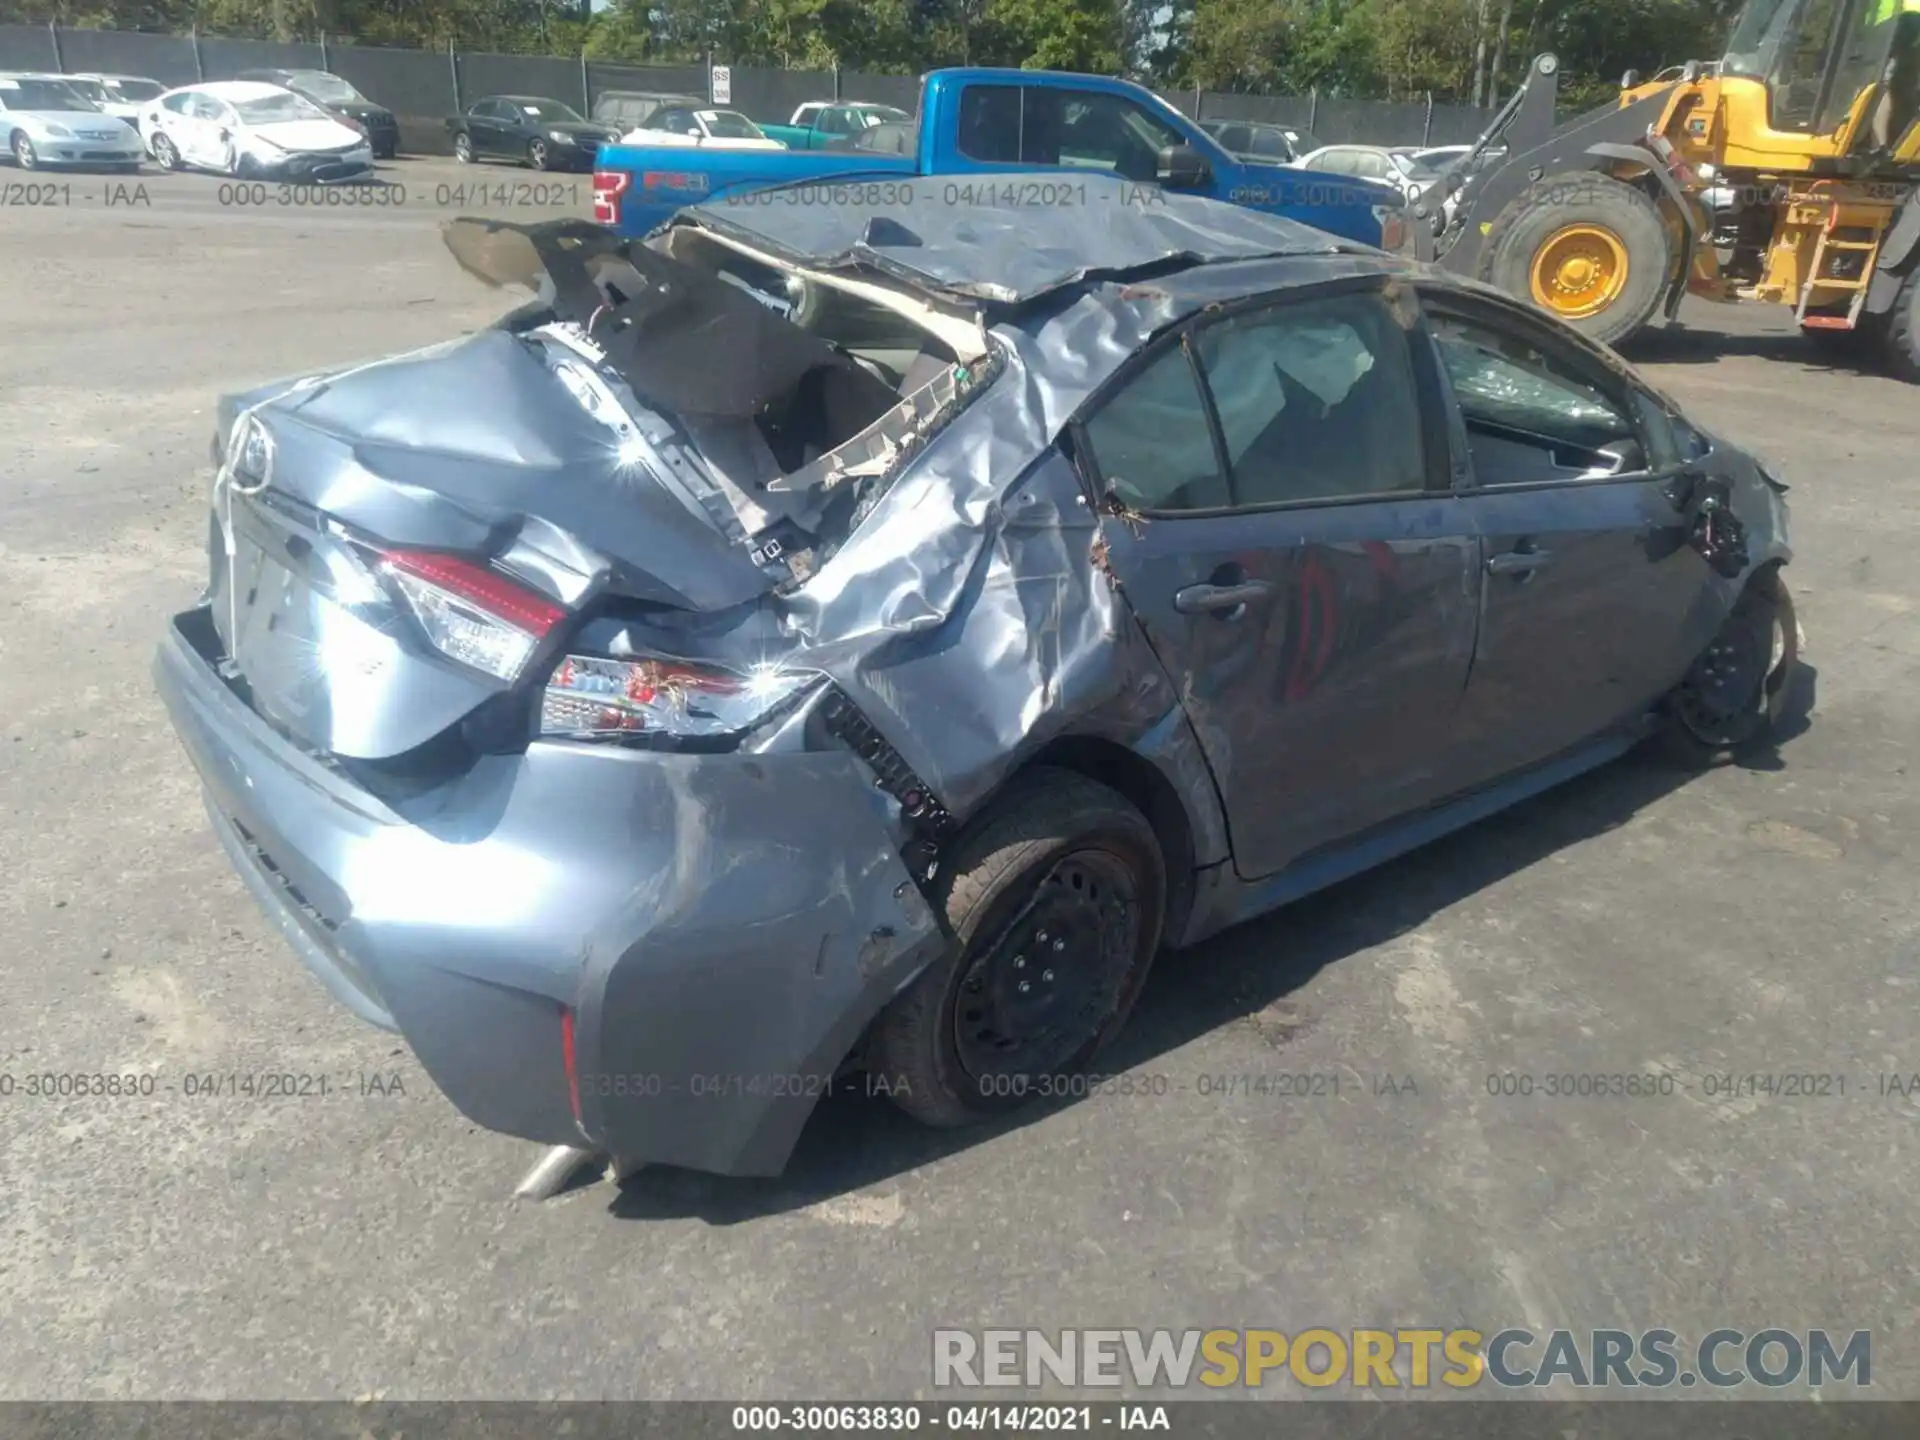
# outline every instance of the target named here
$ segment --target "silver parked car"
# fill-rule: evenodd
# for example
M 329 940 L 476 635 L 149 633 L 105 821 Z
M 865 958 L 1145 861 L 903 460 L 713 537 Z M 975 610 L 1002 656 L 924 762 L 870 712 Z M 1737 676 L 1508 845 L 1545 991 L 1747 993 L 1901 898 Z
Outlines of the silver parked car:
M 721 1172 L 777 1173 L 820 1095 L 863 1071 L 917 1118 L 948 1126 L 1009 1110 L 1086 1064 L 1124 1024 L 1153 959 L 1547 788 L 1655 734 L 1689 757 L 1766 744 L 1797 657 L 1782 489 L 1737 448 L 1697 428 L 1615 356 L 1521 304 L 1309 228 L 1201 198 L 1130 199 L 1126 181 L 1086 175 L 1099 227 L 1076 209 L 944 205 L 925 189 L 872 187 L 837 206 L 704 204 L 638 241 L 585 222 L 451 222 L 446 239 L 469 272 L 536 296 L 493 328 L 426 349 L 264 387 L 221 402 L 206 596 L 167 627 L 156 676 L 230 861 L 296 952 L 344 1005 L 403 1035 L 435 1082 L 477 1123 L 526 1138 Z
M 137 171 L 145 152 L 139 135 L 133 125 L 105 112 L 60 76 L 22 72 L 0 72 L 0 141 L 19 170 L 95 166 L 127 172 Z

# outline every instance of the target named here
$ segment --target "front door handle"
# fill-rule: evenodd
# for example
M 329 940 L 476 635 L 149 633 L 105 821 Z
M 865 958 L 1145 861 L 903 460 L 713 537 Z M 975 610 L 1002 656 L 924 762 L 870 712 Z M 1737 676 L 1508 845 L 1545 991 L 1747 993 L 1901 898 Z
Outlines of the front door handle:
M 1486 568 L 1489 574 L 1526 577 L 1551 561 L 1551 553 L 1543 550 L 1526 549 L 1506 552 L 1492 556 L 1486 561 Z
M 1250 580 L 1230 585 L 1200 584 L 1183 588 L 1174 594 L 1174 609 L 1184 615 L 1240 611 L 1248 604 L 1263 598 L 1271 591 L 1270 583 L 1260 580 Z M 1229 613 L 1226 618 L 1238 618 Z

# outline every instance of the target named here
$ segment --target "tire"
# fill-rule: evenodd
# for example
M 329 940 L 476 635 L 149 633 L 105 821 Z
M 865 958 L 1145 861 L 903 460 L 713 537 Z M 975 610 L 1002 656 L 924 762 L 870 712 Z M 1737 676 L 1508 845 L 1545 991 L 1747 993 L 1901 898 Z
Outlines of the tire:
M 1495 222 L 1481 279 L 1556 316 L 1597 341 L 1620 344 L 1643 327 L 1659 305 L 1672 270 L 1674 246 L 1658 206 L 1641 191 L 1603 174 L 1565 174 L 1536 183 L 1509 204 Z M 1536 261 L 1547 261 L 1549 249 L 1565 244 L 1568 259 L 1560 272 L 1573 277 L 1574 267 L 1587 252 L 1584 236 L 1593 236 L 1591 248 L 1624 261 L 1624 271 L 1614 287 L 1596 280 L 1591 292 L 1562 291 L 1562 304 L 1546 303 L 1536 289 Z
M 31 171 L 37 169 L 39 164 L 37 154 L 29 137 L 24 133 L 16 133 L 12 138 L 10 147 L 16 164 L 22 171 Z
M 1168 891 L 1164 863 L 1154 832 L 1142 815 L 1113 790 L 1072 772 L 1040 767 L 1027 775 L 965 831 L 946 858 L 936 898 L 953 937 L 947 953 L 889 1005 L 876 1022 L 866 1064 L 900 1108 L 927 1125 L 946 1128 L 982 1121 L 1059 1090 L 1044 1080 L 1079 1071 L 1123 1027 L 1159 945 Z M 1024 1045 L 1015 1040 L 1023 1029 L 1032 1032 Z
M 1791 596 L 1777 567 L 1751 579 L 1710 647 L 1668 699 L 1668 720 L 1661 737 L 1669 757 L 1691 768 L 1701 768 L 1763 748 L 1775 732 L 1798 667 L 1799 628 Z M 1715 683 L 1716 669 L 1725 679 Z
M 546 142 L 537 138 L 529 142 L 527 149 L 527 159 L 530 166 L 537 171 L 546 171 L 550 164 L 550 153 Z
M 454 135 L 454 157 L 459 164 L 474 164 L 475 156 L 470 137 L 465 132 Z
M 1916 263 L 1906 276 L 1887 319 L 1882 345 L 1882 354 L 1888 373 L 1909 383 L 1920 384 L 1920 263 Z
M 155 161 L 168 171 L 179 171 L 182 167 L 182 161 L 179 153 L 170 138 L 163 133 L 156 133 L 150 147 Z

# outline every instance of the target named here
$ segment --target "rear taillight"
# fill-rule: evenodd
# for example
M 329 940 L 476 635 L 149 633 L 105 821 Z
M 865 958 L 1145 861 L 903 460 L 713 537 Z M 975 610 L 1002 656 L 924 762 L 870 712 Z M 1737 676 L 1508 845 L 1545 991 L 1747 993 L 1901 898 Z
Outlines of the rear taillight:
M 618 659 L 575 654 L 564 657 L 550 677 L 543 697 L 541 731 L 545 736 L 581 739 L 636 736 L 724 737 L 744 733 L 816 680 L 810 673 L 784 671 L 770 665 L 741 672 L 659 658 Z
M 631 182 L 631 176 L 625 171 L 595 170 L 593 177 L 593 217 L 596 222 L 616 226 L 620 222 L 621 199 Z
M 517 679 L 541 641 L 567 614 L 565 609 L 479 563 L 445 553 L 402 550 L 380 551 L 381 563 L 435 647 L 450 658 L 509 682 Z

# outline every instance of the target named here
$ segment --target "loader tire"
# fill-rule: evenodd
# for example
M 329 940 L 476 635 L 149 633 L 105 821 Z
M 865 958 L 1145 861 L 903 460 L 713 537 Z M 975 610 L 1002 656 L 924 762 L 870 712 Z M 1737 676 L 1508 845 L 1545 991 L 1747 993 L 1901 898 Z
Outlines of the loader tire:
M 1883 343 L 1883 355 L 1888 372 L 1895 377 L 1914 384 L 1920 384 L 1920 264 L 1915 264 L 1906 276 L 1886 321 Z
M 1506 292 L 1529 302 L 1603 344 L 1620 344 L 1643 327 L 1659 305 L 1673 268 L 1673 244 L 1658 207 L 1642 192 L 1607 175 L 1577 174 L 1549 177 L 1533 185 L 1505 208 L 1494 224 L 1482 278 Z

